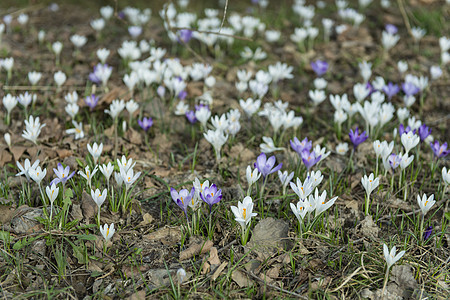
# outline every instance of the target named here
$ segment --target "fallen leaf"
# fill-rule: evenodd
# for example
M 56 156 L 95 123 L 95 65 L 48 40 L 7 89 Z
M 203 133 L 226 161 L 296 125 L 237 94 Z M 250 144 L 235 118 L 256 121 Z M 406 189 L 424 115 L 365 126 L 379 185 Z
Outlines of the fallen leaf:
M 212 276 L 212 280 L 215 281 L 225 268 L 228 264 L 228 262 L 223 262 L 216 270 Z
M 181 261 L 186 260 L 196 255 L 207 253 L 211 248 L 213 246 L 213 242 L 209 240 L 205 241 L 202 241 L 198 243 L 194 243 L 190 245 L 188 249 L 183 250 L 180 254 L 180 259 Z
M 65 149 L 56 149 L 56 152 L 59 157 L 59 158 L 63 159 L 65 158 L 73 155 L 73 152 L 71 150 Z
M 150 213 L 145 213 L 143 216 L 143 221 L 139 223 L 139 226 L 145 226 L 151 223 L 152 223 L 153 219 L 152 215 L 148 214 Z
M 15 161 L 19 161 L 21 157 L 27 148 L 26 147 L 18 146 L 12 146 L 10 149 L 14 157 Z
M 212 265 L 218 265 L 220 264 L 220 260 L 218 256 L 218 252 L 216 247 L 212 247 L 210 251 L 210 256 L 208 260 L 208 262 Z
M 160 241 L 165 244 L 173 244 L 178 243 L 181 235 L 181 231 L 179 227 L 176 227 L 166 226 L 164 227 L 159 229 L 155 231 L 143 236 L 143 238 L 152 241 Z
M 248 279 L 248 277 L 242 272 L 238 270 L 234 270 L 231 275 L 231 278 L 238 284 L 240 288 L 247 287 L 251 285 L 252 285 L 252 281 Z
M 94 217 L 96 213 L 98 208 L 91 196 L 84 191 L 83 190 L 82 196 L 81 205 L 83 216 L 88 220 Z

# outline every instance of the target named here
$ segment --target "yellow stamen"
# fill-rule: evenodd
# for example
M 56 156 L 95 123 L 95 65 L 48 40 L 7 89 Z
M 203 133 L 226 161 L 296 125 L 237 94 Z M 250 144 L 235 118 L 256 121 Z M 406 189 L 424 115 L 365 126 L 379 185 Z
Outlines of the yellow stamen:
M 243 218 L 246 219 L 246 208 L 243 208 Z
M 109 234 L 109 230 L 111 229 L 107 228 L 107 232 L 106 235 L 108 238 Z
M 183 206 L 184 204 L 183 197 L 180 197 L 181 202 L 182 200 Z
M 427 200 L 424 205 L 425 207 L 427 205 L 428 201 L 429 200 Z

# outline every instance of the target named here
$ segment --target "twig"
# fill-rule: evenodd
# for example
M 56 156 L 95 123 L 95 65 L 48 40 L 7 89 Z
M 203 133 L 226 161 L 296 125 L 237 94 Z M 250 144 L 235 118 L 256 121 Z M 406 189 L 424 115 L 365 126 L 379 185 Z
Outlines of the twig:
M 403 0 L 397 0 L 398 5 L 404 21 L 406 27 L 410 36 L 412 36 L 412 33 L 410 24 L 403 4 Z
M 241 36 L 237 36 L 232 34 L 222 33 L 214 31 L 200 30 L 187 27 L 170 27 L 172 30 L 171 31 L 175 33 L 174 31 L 183 30 L 187 30 L 194 31 L 199 33 L 212 34 L 229 37 L 231 37 L 242 40 L 249 41 L 253 41 L 253 39 Z
M 301 299 L 305 299 L 307 300 L 308 298 L 297 293 L 289 291 L 284 289 L 268 283 L 252 273 L 249 272 L 245 270 L 241 269 L 240 271 L 259 281 L 264 283 L 265 285 L 266 286 L 277 290 L 283 293 L 285 293 Z
M 221 25 L 219 29 L 219 34 L 220 32 L 223 27 L 225 20 L 227 12 L 228 4 L 228 0 L 226 0 L 224 11 L 224 14 L 222 20 Z
M 348 281 L 350 281 L 352 278 L 353 277 L 361 270 L 361 267 L 358 267 L 357 269 L 344 280 L 341 285 L 336 288 L 330 291 L 333 293 L 339 290 L 345 285 L 346 285 Z
M 64 86 L 57 88 L 59 87 L 47 86 L 2 86 L 3 90 L 22 90 L 31 91 L 35 90 L 44 91 L 54 91 L 58 89 L 71 90 L 85 90 L 86 88 L 87 87 L 75 86 Z

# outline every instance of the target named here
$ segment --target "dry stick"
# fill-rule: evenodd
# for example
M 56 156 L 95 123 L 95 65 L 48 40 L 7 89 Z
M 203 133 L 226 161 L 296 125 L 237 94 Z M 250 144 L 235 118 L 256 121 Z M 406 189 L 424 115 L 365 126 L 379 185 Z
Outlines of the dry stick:
M 220 32 L 223 27 L 225 20 L 227 12 L 228 4 L 228 0 L 226 0 L 224 11 L 224 13 L 222 21 L 219 29 L 219 34 Z
M 341 285 L 334 289 L 329 292 L 332 292 L 333 293 L 339 290 L 345 285 L 361 270 L 361 267 L 358 267 L 355 271 L 346 278 Z
M 404 21 L 406 27 L 410 36 L 412 36 L 412 33 L 410 24 L 403 4 L 403 0 L 397 0 L 398 5 Z
M 262 282 L 267 286 L 271 288 L 275 289 L 283 293 L 284 293 L 297 297 L 301 299 L 308 299 L 308 297 L 303 296 L 297 293 L 289 291 L 284 289 L 268 283 L 254 274 L 242 269 L 241 272 L 245 273 L 255 279 Z
M 2 86 L 3 90 L 22 90 L 31 91 L 35 90 L 44 91 L 54 91 L 58 89 L 71 90 L 85 90 L 86 88 L 85 86 L 81 87 L 75 86 L 64 86 L 57 88 L 59 87 L 47 86 Z

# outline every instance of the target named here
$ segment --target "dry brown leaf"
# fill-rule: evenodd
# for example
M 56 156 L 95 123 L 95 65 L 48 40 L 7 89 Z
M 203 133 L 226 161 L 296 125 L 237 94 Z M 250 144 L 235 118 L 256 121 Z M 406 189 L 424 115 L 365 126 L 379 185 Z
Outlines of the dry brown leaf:
M 153 219 L 152 215 L 148 214 L 150 213 L 145 213 L 143 216 L 143 221 L 139 223 L 139 226 L 145 226 L 153 222 L 154 219 Z
M 131 143 L 137 145 L 142 145 L 143 143 L 141 134 L 140 134 L 135 130 L 132 128 L 130 128 L 127 132 L 126 134 L 127 138 L 130 142 Z
M 174 244 L 178 242 L 180 238 L 181 234 L 181 231 L 179 227 L 174 227 L 166 226 L 164 227 L 159 229 L 144 236 L 142 237 L 144 238 L 151 241 L 160 241 L 164 243 L 165 244 Z
M 240 288 L 247 287 L 251 285 L 252 285 L 252 281 L 242 272 L 238 270 L 234 270 L 231 276 L 233 280 L 234 281 L 238 284 Z
M 132 300 L 141 300 L 146 299 L 146 293 L 145 289 L 142 290 L 134 293 L 127 299 Z
M 203 265 L 201 274 L 204 275 L 210 272 L 211 268 L 211 267 L 210 263 L 206 261 L 206 262 L 203 263 L 202 265 Z
M 9 223 L 13 217 L 15 212 L 15 209 L 10 206 L 2 205 L 0 205 L 0 223 L 3 224 Z
M 4 165 L 12 160 L 12 155 L 8 152 L 6 150 L 2 150 L 0 153 L 0 167 L 3 167 Z
M 73 152 L 71 150 L 65 149 L 56 149 L 56 152 L 59 157 L 59 158 L 63 159 L 65 158 L 73 155 Z
M 279 277 L 280 269 L 281 265 L 280 264 L 276 264 L 276 265 L 271 268 L 271 269 L 266 272 L 266 275 L 271 278 L 274 279 L 275 279 Z
M 228 262 L 223 262 L 216 270 L 212 276 L 212 280 L 215 281 L 225 268 L 228 264 Z
M 91 196 L 84 191 L 83 190 L 82 197 L 81 206 L 84 218 L 85 218 L 88 220 L 94 217 L 96 213 L 98 208 Z
M 194 243 L 180 253 L 180 259 L 181 261 L 186 260 L 196 255 L 207 253 L 211 248 L 213 246 L 213 242 L 209 240 L 205 241 L 206 242 L 201 241 L 200 243 Z
M 210 251 L 210 256 L 208 260 L 208 262 L 212 265 L 218 265 L 220 264 L 220 260 L 218 256 L 218 252 L 216 247 L 212 247 Z
M 12 146 L 10 149 L 14 157 L 15 161 L 19 161 L 21 157 L 27 148 L 22 146 Z

